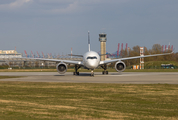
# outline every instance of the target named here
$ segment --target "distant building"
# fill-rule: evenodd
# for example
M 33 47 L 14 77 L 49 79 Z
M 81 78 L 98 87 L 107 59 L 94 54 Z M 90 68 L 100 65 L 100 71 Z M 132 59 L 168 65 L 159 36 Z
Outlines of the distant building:
M 17 51 L 13 50 L 0 50 L 0 58 L 18 58 L 22 57 L 22 53 L 17 53 Z
M 161 68 L 166 69 L 174 69 L 174 65 L 172 64 L 161 64 Z
M 18 53 L 14 50 L 0 50 L 0 54 L 13 54 Z

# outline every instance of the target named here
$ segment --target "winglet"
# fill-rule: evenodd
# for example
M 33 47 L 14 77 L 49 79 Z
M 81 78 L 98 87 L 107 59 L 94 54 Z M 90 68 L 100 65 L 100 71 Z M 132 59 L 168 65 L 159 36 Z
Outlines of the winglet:
M 90 50 L 90 35 L 88 30 L 88 42 L 89 52 Z

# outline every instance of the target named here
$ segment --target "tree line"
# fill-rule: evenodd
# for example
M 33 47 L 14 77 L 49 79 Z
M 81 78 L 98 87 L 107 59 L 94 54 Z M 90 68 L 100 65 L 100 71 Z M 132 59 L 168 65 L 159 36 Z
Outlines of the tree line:
M 178 53 L 172 53 L 174 54 L 160 56 L 152 57 L 144 58 L 144 62 L 153 61 L 174 61 L 178 62 Z M 152 47 L 152 49 L 147 49 L 147 47 L 144 47 L 144 55 L 158 54 L 169 53 L 173 51 L 169 50 L 166 50 L 166 52 L 162 52 L 162 46 L 159 44 L 154 44 Z M 128 50 L 123 50 L 122 53 L 121 53 L 123 58 L 125 57 L 129 57 L 140 56 L 140 46 L 136 45 L 138 46 L 134 46 L 132 49 Z M 127 66 L 135 65 L 136 64 L 140 63 L 140 59 L 134 59 L 130 60 L 126 60 L 125 62 Z

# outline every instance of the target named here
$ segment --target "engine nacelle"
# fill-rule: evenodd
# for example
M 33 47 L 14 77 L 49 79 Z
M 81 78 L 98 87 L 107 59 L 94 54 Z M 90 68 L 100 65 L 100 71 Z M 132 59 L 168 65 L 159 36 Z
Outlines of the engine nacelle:
M 116 71 L 121 72 L 125 70 L 126 68 L 126 66 L 124 62 L 120 61 L 118 61 L 115 65 L 115 67 Z
M 56 68 L 58 72 L 58 73 L 63 74 L 67 71 L 67 65 L 64 63 L 59 63 L 56 67 Z

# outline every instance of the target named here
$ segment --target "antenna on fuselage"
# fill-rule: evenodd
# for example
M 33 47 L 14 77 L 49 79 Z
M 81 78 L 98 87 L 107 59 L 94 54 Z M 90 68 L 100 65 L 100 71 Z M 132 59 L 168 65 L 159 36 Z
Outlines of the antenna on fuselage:
M 90 35 L 88 30 L 88 42 L 89 52 L 90 50 Z

